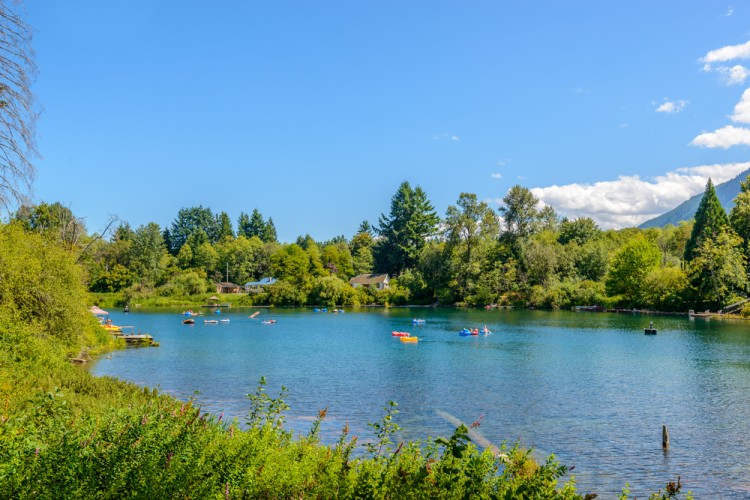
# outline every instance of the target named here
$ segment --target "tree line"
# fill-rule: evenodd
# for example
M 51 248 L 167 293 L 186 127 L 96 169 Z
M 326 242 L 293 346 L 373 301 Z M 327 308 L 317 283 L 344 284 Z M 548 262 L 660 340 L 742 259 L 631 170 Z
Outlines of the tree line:
M 520 305 L 545 308 L 566 308 L 578 305 L 676 310 L 691 308 L 719 308 L 747 295 L 750 230 L 750 178 L 744 182 L 730 214 L 725 213 L 709 180 L 694 220 L 663 228 L 603 230 L 590 218 L 562 219 L 551 206 L 542 206 L 530 190 L 517 184 L 508 191 L 498 212 L 472 193 L 462 193 L 440 218 L 422 188 L 403 181 L 391 199 L 389 214 L 381 214 L 375 226 L 364 220 L 352 237 L 339 236 L 327 241 L 317 241 L 308 234 L 291 243 L 279 243 L 272 217 L 265 218 L 258 209 L 239 215 L 235 226 L 227 213 L 200 206 L 181 209 L 169 227 L 162 228 L 154 222 L 134 228 L 120 221 L 109 239 L 86 235 L 83 224 L 65 207 L 58 203 L 22 207 L 12 217 L 16 222 L 80 250 L 89 288 L 92 292 L 122 292 L 125 300 L 149 297 L 182 297 L 209 292 L 215 282 L 227 280 L 241 285 L 271 275 L 279 281 L 247 299 L 248 303 L 280 305 L 438 304 L 483 305 Z M 392 279 L 389 290 L 352 289 L 347 283 L 351 276 L 386 272 Z

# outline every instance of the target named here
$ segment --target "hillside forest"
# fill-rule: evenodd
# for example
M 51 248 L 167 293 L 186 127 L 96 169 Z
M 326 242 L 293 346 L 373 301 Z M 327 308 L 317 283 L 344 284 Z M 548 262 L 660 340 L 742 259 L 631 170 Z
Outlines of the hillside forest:
M 200 206 L 180 209 L 170 226 L 163 228 L 153 222 L 133 228 L 125 221 L 114 219 L 102 234 L 88 234 L 81 219 L 60 203 L 23 206 L 12 216 L 12 221 L 72 248 L 85 269 L 87 287 L 116 304 L 174 305 L 191 303 L 190 297 L 215 292 L 215 282 L 228 281 L 241 285 L 269 276 L 278 280 L 258 293 L 243 295 L 232 301 L 240 305 L 302 306 L 307 305 L 384 305 L 425 304 L 482 306 L 494 304 L 556 309 L 591 305 L 671 311 L 717 309 L 742 299 L 747 295 L 750 229 L 750 176 L 744 182 L 729 215 L 722 208 L 710 178 L 694 220 L 662 228 L 601 230 L 592 218 L 561 219 L 552 206 L 542 206 L 529 189 L 516 185 L 508 191 L 498 212 L 471 193 L 462 193 L 441 218 L 424 191 L 403 181 L 391 199 L 389 214 L 381 214 L 376 223 L 362 222 L 354 234 L 320 242 L 307 234 L 290 243 L 279 243 L 272 218 L 265 218 L 258 209 L 240 213 L 235 225 L 227 213 Z M 386 272 L 391 278 L 389 289 L 353 288 L 347 283 L 351 276 Z

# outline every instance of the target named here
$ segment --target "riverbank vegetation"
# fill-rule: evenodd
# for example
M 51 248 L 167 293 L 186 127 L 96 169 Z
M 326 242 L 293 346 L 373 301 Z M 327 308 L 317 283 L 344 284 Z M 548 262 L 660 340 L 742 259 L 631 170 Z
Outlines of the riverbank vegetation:
M 541 465 L 517 447 L 481 451 L 469 440 L 469 429 L 461 425 L 451 437 L 419 443 L 398 442 L 395 404 L 387 405 L 382 422 L 372 424 L 373 436 L 353 436 L 344 428 L 337 444 L 321 445 L 317 431 L 326 414 L 324 408 L 306 435 L 296 436 L 284 429 L 284 389 L 275 397 L 269 396 L 264 379 L 249 399 L 246 420 L 223 422 L 222 417 L 205 413 L 191 401 L 178 401 L 152 390 L 109 378 L 96 378 L 69 361 L 116 347 L 86 308 L 83 267 L 76 263 L 77 251 L 14 224 L 0 225 L 0 498 L 89 498 L 131 496 L 137 498 L 335 498 L 580 498 L 572 483 L 558 486 L 558 481 L 568 470 L 551 458 Z
M 70 359 L 87 357 L 117 346 L 87 311 L 83 267 L 76 262 L 78 251 L 12 223 L 0 226 L 0 498 L 292 498 L 495 498 L 582 499 L 572 480 L 564 484 L 557 483 L 569 470 L 551 457 L 540 464 L 528 452 L 515 446 L 481 451 L 471 441 L 472 430 L 461 424 L 450 437 L 418 442 L 400 442 L 395 403 L 387 404 L 382 421 L 371 424 L 372 436 L 353 436 L 345 426 L 336 444 L 321 444 L 318 432 L 326 412 L 323 408 L 307 434 L 296 436 L 284 428 L 286 389 L 271 397 L 263 379 L 254 394 L 248 395 L 248 414 L 244 420 L 228 422 L 202 411 L 193 401 L 179 401 L 152 390 L 107 377 L 95 378 Z M 668 491 L 679 492 L 679 487 L 668 485 Z M 668 498 L 661 492 L 652 498 Z
M 717 310 L 747 296 L 750 212 L 750 186 L 746 180 L 730 216 L 723 212 L 710 179 L 694 221 L 664 228 L 603 230 L 590 218 L 561 219 L 552 207 L 541 207 L 530 190 L 517 185 L 508 192 L 498 213 L 471 193 L 463 193 L 440 219 L 422 189 L 403 182 L 391 199 L 390 214 L 381 214 L 376 227 L 365 221 L 350 238 L 342 236 L 321 242 L 306 234 L 290 244 L 277 241 L 275 224 L 256 209 L 250 214 L 240 213 L 235 230 L 227 213 L 200 206 L 181 209 L 170 226 L 163 228 L 153 222 L 133 229 L 127 222 L 115 222 L 111 236 L 87 235 L 81 222 L 66 208 L 58 203 L 22 207 L 13 218 L 27 229 L 71 247 L 85 269 L 88 288 L 103 305 L 185 306 L 198 304 L 215 293 L 217 282 L 228 281 L 241 285 L 271 276 L 278 280 L 257 293 L 238 293 L 219 298 L 234 305 L 331 306 L 426 304 L 481 306 L 493 304 L 554 309 L 596 305 L 611 308 L 634 308 L 666 311 Z M 348 280 L 357 274 L 382 273 L 390 275 L 390 288 L 349 287 Z

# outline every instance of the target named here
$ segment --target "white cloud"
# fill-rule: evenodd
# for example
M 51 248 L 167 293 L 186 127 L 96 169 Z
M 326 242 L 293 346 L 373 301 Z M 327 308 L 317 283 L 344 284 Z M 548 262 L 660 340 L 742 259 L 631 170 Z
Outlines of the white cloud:
M 727 149 L 732 146 L 743 145 L 750 146 L 750 129 L 729 125 L 711 132 L 706 132 L 699 135 L 692 140 L 690 145 L 711 148 L 718 148 Z
M 628 128 L 630 123 L 624 122 L 620 124 L 619 123 L 619 128 L 623 128 L 621 129 Z
M 732 85 L 743 84 L 750 74 L 750 70 L 742 65 L 736 65 L 732 67 L 724 67 L 726 66 L 717 67 L 716 70 L 721 76 L 721 81 L 726 85 Z
M 730 6 L 724 14 L 719 15 L 720 19 L 722 17 L 730 17 L 734 14 L 734 10 L 732 6 Z
M 689 101 L 683 100 L 679 100 L 671 101 L 665 98 L 665 102 L 658 106 L 656 110 L 658 112 L 673 114 L 681 112 L 685 108 Z
M 741 98 L 739 102 L 735 105 L 734 112 L 730 117 L 733 121 L 737 122 L 746 123 L 750 123 L 750 89 L 746 89 L 743 93 Z
M 432 136 L 432 140 L 436 141 L 443 140 L 449 140 L 455 142 L 456 142 L 460 141 L 460 137 L 454 134 L 447 132 L 439 134 L 436 134 Z
M 591 217 L 603 228 L 619 228 L 637 225 L 672 209 L 689 198 L 703 191 L 708 177 L 712 178 L 714 184 L 720 184 L 735 177 L 742 172 L 750 168 L 750 162 L 744 163 L 707 165 L 693 167 L 681 168 L 650 180 L 644 180 L 637 176 L 622 176 L 613 181 L 604 181 L 591 184 L 573 184 L 530 189 L 544 204 L 553 206 L 559 214 L 570 218 Z
M 501 173 L 492 173 L 491 176 L 494 179 L 502 179 L 502 177 L 503 177 Z
M 707 64 L 703 69 L 710 70 L 711 63 L 724 62 L 736 59 L 746 59 L 750 58 L 750 41 L 747 42 L 739 45 L 725 46 L 708 52 L 701 60 L 703 62 Z
M 496 162 L 497 166 L 506 166 L 511 161 L 508 159 L 502 159 L 504 160 L 499 160 Z

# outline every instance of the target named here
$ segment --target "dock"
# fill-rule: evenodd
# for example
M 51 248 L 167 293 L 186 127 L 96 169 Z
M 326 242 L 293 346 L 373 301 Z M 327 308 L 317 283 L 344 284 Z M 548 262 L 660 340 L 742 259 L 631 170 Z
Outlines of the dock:
M 122 326 L 117 330 L 113 330 L 109 332 L 115 338 L 123 339 L 128 346 L 139 346 L 146 347 L 150 346 L 155 347 L 159 347 L 159 342 L 154 341 L 153 337 L 148 334 L 125 333 L 124 330 L 134 330 L 134 327 L 130 326 Z
M 132 334 L 128 335 L 122 335 L 121 338 L 130 346 L 147 346 L 158 347 L 159 343 L 154 341 L 153 336 L 146 334 Z

